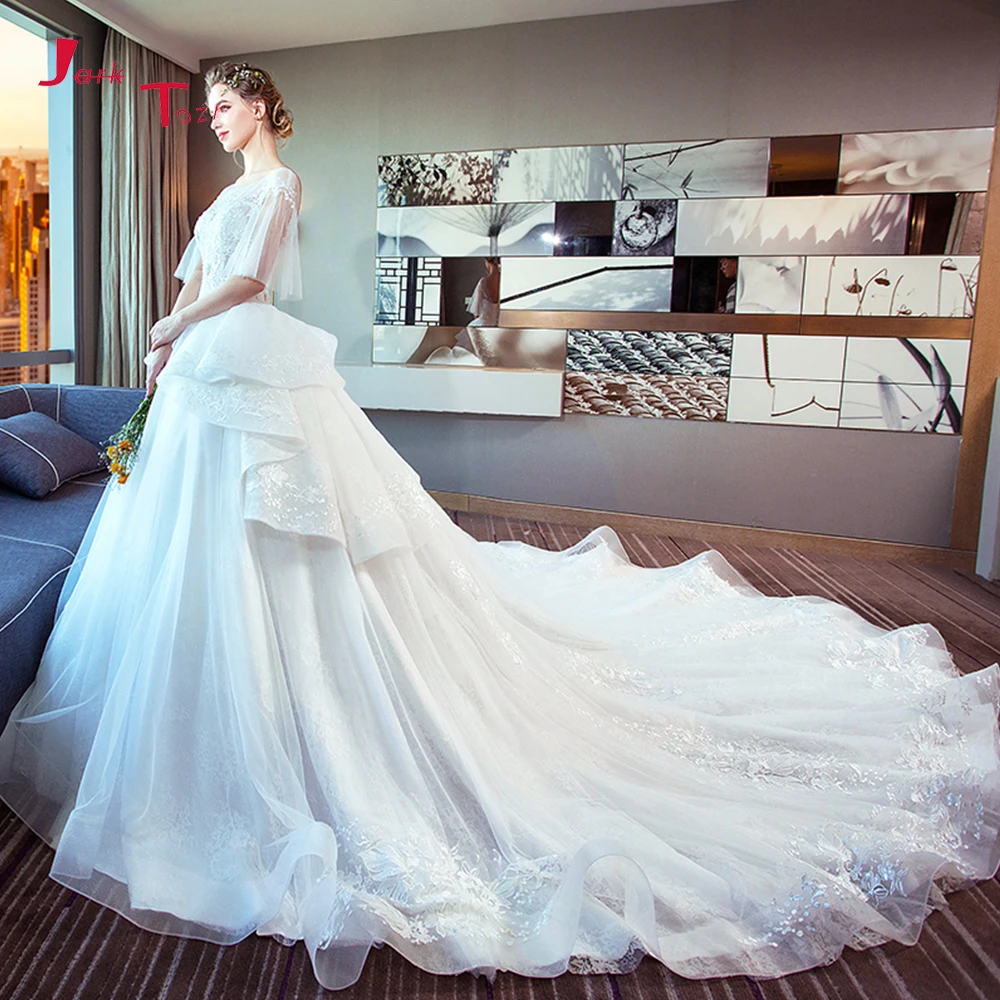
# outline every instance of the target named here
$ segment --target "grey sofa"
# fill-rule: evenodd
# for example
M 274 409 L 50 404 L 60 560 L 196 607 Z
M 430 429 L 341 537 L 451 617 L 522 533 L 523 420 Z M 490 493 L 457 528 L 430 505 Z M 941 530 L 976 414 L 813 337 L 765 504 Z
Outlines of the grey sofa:
M 34 678 L 53 623 L 57 600 L 68 570 L 110 474 L 100 470 L 67 481 L 42 499 L 33 499 L 0 486 L 0 729 L 6 722 L 13 707 Z M 98 446 L 122 426 L 142 401 L 146 390 L 139 388 L 30 384 L 0 386 L 0 419 L 31 410 L 40 411 Z

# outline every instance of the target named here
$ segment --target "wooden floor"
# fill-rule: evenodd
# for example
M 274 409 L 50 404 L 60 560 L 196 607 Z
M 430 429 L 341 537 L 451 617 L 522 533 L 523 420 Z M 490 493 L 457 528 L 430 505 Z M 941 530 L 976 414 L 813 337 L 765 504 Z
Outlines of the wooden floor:
M 493 985 L 468 973 L 455 977 L 432 976 L 414 967 L 388 947 L 372 951 L 359 983 L 343 992 L 324 991 L 316 984 L 303 942 L 289 948 L 255 935 L 229 948 L 151 934 L 46 877 L 53 853 L 0 803 L 0 1000 L 113 1000 L 197 1000 L 201 998 L 305 998 L 457 1000 L 662 1000 L 851 1000 L 997 1000 L 1000 996 L 1000 881 L 996 878 L 947 897 L 951 908 L 930 914 L 916 945 L 889 944 L 857 953 L 849 949 L 832 965 L 776 980 L 754 982 L 742 976 L 700 981 L 686 980 L 647 956 L 631 975 L 562 976 L 548 981 L 500 973 Z M 932 566 L 701 542 L 697 540 L 617 532 L 634 563 L 649 566 L 673 565 L 712 547 L 717 550 L 759 590 L 771 596 L 814 594 L 841 602 L 885 629 L 929 621 L 942 633 L 960 669 L 970 672 L 1000 660 L 1000 589 L 966 572 Z M 479 540 L 517 539 L 552 549 L 566 548 L 588 532 L 572 527 L 452 511 L 455 522 Z

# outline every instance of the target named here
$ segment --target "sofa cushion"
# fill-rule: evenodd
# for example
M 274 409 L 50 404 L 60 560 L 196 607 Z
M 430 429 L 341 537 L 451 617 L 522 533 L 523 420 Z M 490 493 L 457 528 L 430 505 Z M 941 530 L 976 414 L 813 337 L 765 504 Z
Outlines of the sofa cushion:
M 36 543 L 0 535 L 0 563 L 3 567 L 4 586 L 0 590 L 0 700 L 4 722 L 34 675 L 52 627 L 59 594 L 73 559 L 73 553 L 61 546 Z M 20 502 L 27 505 L 33 502 L 21 497 Z
M 0 387 L 0 419 L 30 411 L 37 408 L 32 401 L 29 389 L 26 385 L 20 384 L 19 385 Z
M 117 488 L 114 477 L 102 463 L 100 470 L 79 475 L 37 500 L 0 485 L 0 583 L 5 584 L 0 590 L 0 728 L 5 724 L 13 707 L 34 678 L 53 623 L 57 603 L 71 563 L 105 490 Z M 90 442 L 99 455 L 102 444 L 128 420 L 144 398 L 144 388 L 135 388 L 31 383 L 0 388 L 0 425 L 3 418 L 33 411 L 44 414 Z
M 79 475 L 101 470 L 105 467 L 100 449 L 91 442 L 58 423 L 44 413 L 31 411 L 0 419 L 0 483 L 28 497 L 38 499 L 57 489 L 62 483 Z
M 34 677 L 53 623 L 56 606 L 66 575 L 92 516 L 106 488 L 113 488 L 114 477 L 105 470 L 76 477 L 40 499 L 32 499 L 0 486 L 0 601 L 0 728 L 5 723 L 13 707 Z
M 60 545 L 75 553 L 102 493 L 114 476 L 106 471 L 81 475 L 66 482 L 57 490 L 35 500 L 0 485 L 0 536 Z

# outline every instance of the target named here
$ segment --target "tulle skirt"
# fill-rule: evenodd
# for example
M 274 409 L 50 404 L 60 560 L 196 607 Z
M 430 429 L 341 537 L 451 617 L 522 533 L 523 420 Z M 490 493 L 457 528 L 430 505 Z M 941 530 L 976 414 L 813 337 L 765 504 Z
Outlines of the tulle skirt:
M 436 973 L 513 971 L 528 976 L 632 970 L 647 953 L 684 977 L 778 976 L 833 962 L 845 948 L 915 941 L 930 910 L 947 905 L 943 893 L 992 877 L 1000 863 L 1000 666 L 962 675 L 930 624 L 885 631 L 826 598 L 762 596 L 713 549 L 667 569 L 635 566 L 607 525 L 562 552 L 474 540 L 451 521 L 349 396 L 333 363 L 337 339 L 266 304 L 246 303 L 186 328 L 161 376 L 129 482 L 108 482 L 67 577 L 40 668 L 0 735 L 0 797 L 55 851 L 50 877 L 152 931 L 230 944 L 254 933 L 306 944 L 319 983 L 338 990 L 358 980 L 370 949 L 387 943 L 420 968 Z

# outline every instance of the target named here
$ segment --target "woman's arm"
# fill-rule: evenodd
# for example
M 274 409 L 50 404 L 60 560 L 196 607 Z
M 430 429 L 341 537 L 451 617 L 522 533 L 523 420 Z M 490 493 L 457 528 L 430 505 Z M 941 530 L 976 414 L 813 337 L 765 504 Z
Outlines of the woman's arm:
M 242 275 L 233 275 L 224 281 L 219 287 L 187 304 L 157 321 L 150 330 L 150 350 L 154 351 L 176 340 L 190 324 L 220 313 L 253 297 L 266 287 L 264 282 Z
M 175 315 L 182 330 L 192 323 L 220 313 L 255 296 L 266 287 L 264 282 L 244 275 L 233 275 L 212 291 L 181 308 Z
M 186 282 L 184 282 L 172 309 L 171 308 L 170 315 L 174 315 L 183 308 L 196 300 L 200 292 L 202 280 L 202 263 L 199 261 L 194 273 Z

